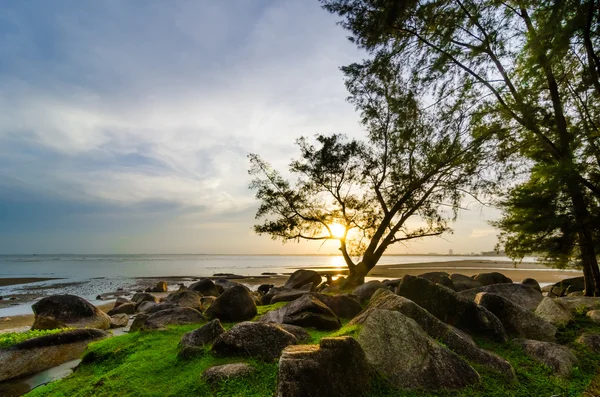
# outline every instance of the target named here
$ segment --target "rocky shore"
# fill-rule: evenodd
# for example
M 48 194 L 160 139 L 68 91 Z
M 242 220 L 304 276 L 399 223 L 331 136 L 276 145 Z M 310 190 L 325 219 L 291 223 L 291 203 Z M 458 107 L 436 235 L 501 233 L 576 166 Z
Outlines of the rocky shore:
M 67 394 L 70 387 L 81 387 L 100 371 L 108 361 L 119 369 L 129 359 L 151 353 L 174 354 L 168 363 L 186 374 L 192 364 L 203 371 L 200 383 L 195 383 L 195 393 L 206 388 L 208 394 L 189 395 L 226 395 L 226 385 L 237 382 L 270 389 L 270 393 L 255 395 L 299 396 L 356 396 L 387 395 L 380 390 L 397 393 L 446 393 L 452 390 L 465 395 L 486 395 L 490 377 L 503 380 L 514 393 L 505 395 L 523 395 L 529 385 L 522 383 L 534 371 L 546 371 L 547 377 L 537 380 L 551 387 L 587 387 L 600 365 L 600 298 L 582 297 L 582 277 L 571 278 L 542 288 L 533 277 L 516 284 L 502 273 L 490 272 L 469 276 L 457 273 L 432 272 L 379 281 L 370 281 L 351 291 L 341 291 L 336 280 L 324 281 L 322 275 L 312 270 L 298 270 L 278 286 L 266 282 L 253 291 L 246 285 L 227 278 L 205 278 L 171 291 L 168 282 L 163 280 L 128 299 L 120 296 L 106 313 L 77 296 L 65 294 L 46 297 L 33 304 L 34 322 L 31 328 L 39 331 L 63 328 L 67 331 L 29 339 L 0 349 L 0 359 L 7 363 L 0 370 L 0 391 L 6 384 L 80 356 L 89 343 L 109 337 L 111 329 L 124 329 L 128 335 L 111 338 L 110 344 L 94 343 L 85 350 L 80 370 L 68 378 L 35 390 L 32 395 Z M 144 384 L 133 383 L 120 395 L 145 395 Z M 111 395 L 113 388 L 101 384 L 94 389 L 94 395 Z M 138 366 L 160 365 L 145 358 Z M 276 383 L 265 382 L 266 371 Z

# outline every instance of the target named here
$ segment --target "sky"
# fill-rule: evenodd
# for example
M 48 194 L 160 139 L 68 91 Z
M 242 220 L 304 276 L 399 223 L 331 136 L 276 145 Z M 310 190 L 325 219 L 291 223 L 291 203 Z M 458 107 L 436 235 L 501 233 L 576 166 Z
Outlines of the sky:
M 294 141 L 301 136 L 337 133 L 358 137 L 365 135 L 353 106 L 348 103 L 340 66 L 361 60 L 365 55 L 346 39 L 346 32 L 336 24 L 337 18 L 321 9 L 317 0 L 102 0 L 2 1 L 0 9 L 0 254 L 61 253 L 157 253 L 310 254 L 338 252 L 332 243 L 289 243 L 284 245 L 253 233 L 254 217 L 258 204 L 249 188 L 247 153 L 258 153 L 276 168 L 285 168 L 297 153 Z M 452 234 L 390 249 L 390 253 L 475 252 L 494 249 L 497 232 L 486 222 L 499 216 L 498 211 L 466 201 L 467 210 L 460 213 Z

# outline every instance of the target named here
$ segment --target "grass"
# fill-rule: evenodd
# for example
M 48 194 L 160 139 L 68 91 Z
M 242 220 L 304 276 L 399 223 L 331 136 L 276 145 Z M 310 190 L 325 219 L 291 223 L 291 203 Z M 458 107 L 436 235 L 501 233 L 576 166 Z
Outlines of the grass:
M 220 397 L 239 396 L 273 396 L 276 390 L 277 378 L 277 363 L 266 363 L 248 358 L 218 358 L 211 355 L 208 346 L 199 356 L 184 360 L 177 357 L 179 340 L 183 334 L 198 327 L 198 325 L 172 327 L 165 331 L 131 333 L 94 343 L 89 346 L 81 366 L 69 377 L 34 390 L 27 396 L 70 396 L 216 396 Z M 600 327 L 592 323 L 584 316 L 578 316 L 576 323 L 558 332 L 559 341 L 570 345 L 579 359 L 579 364 L 569 379 L 562 379 L 552 376 L 549 368 L 528 358 L 519 347 L 511 343 L 501 344 L 477 339 L 480 346 L 496 353 L 509 361 L 515 369 L 518 382 L 509 382 L 483 367 L 472 364 L 482 377 L 482 383 L 457 391 L 437 392 L 416 391 L 404 392 L 391 388 L 382 377 L 374 381 L 371 397 L 442 397 L 507 396 L 522 397 L 545 396 L 582 396 L 586 389 L 600 388 L 600 379 L 593 379 L 600 368 L 600 355 L 593 354 L 574 342 L 583 331 L 600 333 Z M 205 369 L 215 365 L 243 361 L 254 367 L 256 372 L 248 377 L 224 381 L 212 386 L 203 381 L 201 374 Z M 340 330 L 328 332 L 308 329 L 312 339 L 310 343 L 318 343 L 321 338 L 329 336 L 356 335 L 359 330 L 358 326 L 349 326 L 346 321 Z M 278 303 L 259 308 L 261 314 L 286 304 Z M 224 324 L 225 328 L 229 328 L 234 324 Z
M 0 334 L 0 348 L 6 348 L 24 341 L 30 339 L 47 335 L 54 334 L 70 330 L 66 328 L 61 329 L 45 330 L 31 330 L 24 332 L 15 332 Z

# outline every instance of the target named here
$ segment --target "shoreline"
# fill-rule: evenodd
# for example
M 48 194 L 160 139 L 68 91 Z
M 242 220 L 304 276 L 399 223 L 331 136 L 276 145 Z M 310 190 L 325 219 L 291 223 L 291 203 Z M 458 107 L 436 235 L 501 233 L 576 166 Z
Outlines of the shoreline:
M 5 278 L 0 278 L 0 287 L 27 284 L 38 282 L 64 279 L 65 278 L 60 278 L 52 277 L 54 278 L 32 277 L 26 277 L 28 278 L 20 277 L 16 277 L 14 278 L 9 277 Z

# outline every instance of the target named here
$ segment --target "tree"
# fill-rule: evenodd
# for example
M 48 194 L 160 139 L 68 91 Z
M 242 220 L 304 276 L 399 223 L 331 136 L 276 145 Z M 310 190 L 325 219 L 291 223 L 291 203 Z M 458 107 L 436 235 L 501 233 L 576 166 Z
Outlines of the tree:
M 600 157 L 597 142 L 599 137 L 600 61 L 599 55 L 600 32 L 600 2 L 596 0 L 541 0 L 413 0 L 400 2 L 393 0 L 322 0 L 324 8 L 345 18 L 340 23 L 352 33 L 351 39 L 378 59 L 387 59 L 403 66 L 403 71 L 420 91 L 427 90 L 435 102 L 458 105 L 469 111 L 470 129 L 473 135 L 498 141 L 497 159 L 501 161 L 522 157 L 537 167 L 560 170 L 560 199 L 568 205 L 577 239 L 578 255 L 585 274 L 587 295 L 600 295 L 600 271 L 597 264 L 593 227 L 593 200 L 600 198 Z M 508 167 L 497 173 L 498 178 L 510 176 Z
M 347 77 L 346 84 L 350 94 L 349 101 L 354 104 L 361 115 L 361 121 L 368 133 L 367 139 L 361 142 L 338 134 L 329 136 L 317 135 L 314 144 L 307 138 L 299 138 L 300 157 L 290 163 L 289 172 L 295 179 L 291 183 L 255 154 L 249 155 L 251 166 L 249 173 L 255 177 L 250 187 L 256 191 L 256 197 L 261 203 L 256 215 L 263 222 L 254 226 L 255 232 L 286 241 L 303 239 L 310 240 L 339 240 L 340 250 L 349 269 L 347 285 L 360 284 L 390 245 L 415 239 L 440 235 L 450 230 L 449 222 L 456 214 L 464 190 L 469 188 L 478 170 L 480 151 L 478 142 L 465 133 L 460 117 L 435 116 L 423 110 L 417 99 L 389 63 L 367 63 L 363 65 L 356 64 L 343 68 Z

